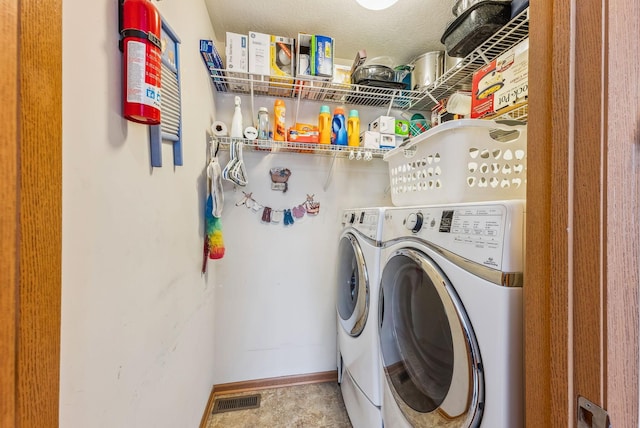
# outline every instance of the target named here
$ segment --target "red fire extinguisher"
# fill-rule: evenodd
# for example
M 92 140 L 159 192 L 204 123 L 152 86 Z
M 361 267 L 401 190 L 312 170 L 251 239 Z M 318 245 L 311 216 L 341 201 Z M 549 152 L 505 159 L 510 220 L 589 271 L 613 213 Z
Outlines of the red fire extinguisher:
M 161 17 L 154 5 L 148 0 L 121 0 L 121 29 L 124 71 L 123 78 L 123 114 L 126 119 L 136 122 L 151 125 L 160 124 L 161 113 L 160 108 L 161 66 Z

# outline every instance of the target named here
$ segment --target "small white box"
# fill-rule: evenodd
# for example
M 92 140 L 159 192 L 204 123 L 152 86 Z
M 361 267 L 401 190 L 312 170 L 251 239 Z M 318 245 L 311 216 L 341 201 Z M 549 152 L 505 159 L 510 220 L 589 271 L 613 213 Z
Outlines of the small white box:
M 393 134 L 380 134 L 380 148 L 395 148 L 396 146 L 396 136 Z
M 233 91 L 247 91 L 247 83 L 242 83 L 234 82 L 233 78 L 244 79 L 248 70 L 248 36 L 244 34 L 240 34 L 227 32 L 226 37 L 225 54 L 226 52 L 226 67 L 228 71 L 228 77 L 232 78 L 229 81 L 230 89 Z
M 249 53 L 248 70 L 250 74 L 270 75 L 271 59 L 270 54 L 271 36 L 272 35 L 254 32 L 249 32 L 248 55 Z
M 369 124 L 369 131 L 378 132 L 382 134 L 388 134 L 395 135 L 395 118 L 390 116 L 380 116 Z
M 226 68 L 231 71 L 248 72 L 248 36 L 244 34 L 240 34 L 228 32 L 226 34 L 226 44 L 225 48 L 227 65 L 226 63 Z
M 367 131 L 363 131 L 360 136 L 360 146 L 365 148 L 369 148 L 378 149 L 380 146 L 380 139 L 381 135 L 379 132 Z

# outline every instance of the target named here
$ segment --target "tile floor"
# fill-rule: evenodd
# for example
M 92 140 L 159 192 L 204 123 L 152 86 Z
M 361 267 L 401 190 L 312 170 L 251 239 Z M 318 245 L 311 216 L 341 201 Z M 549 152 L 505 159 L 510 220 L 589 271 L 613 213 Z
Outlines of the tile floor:
M 342 398 L 340 387 L 336 382 L 328 382 L 245 392 L 220 396 L 227 397 L 257 394 L 261 395 L 260 407 L 255 409 L 237 410 L 210 415 L 207 423 L 206 428 L 309 428 L 323 427 L 328 428 L 352 428 Z

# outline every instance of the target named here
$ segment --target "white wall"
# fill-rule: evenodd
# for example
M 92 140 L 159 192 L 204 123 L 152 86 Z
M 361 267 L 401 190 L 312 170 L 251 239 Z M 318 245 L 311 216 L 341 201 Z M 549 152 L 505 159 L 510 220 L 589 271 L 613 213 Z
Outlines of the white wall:
M 230 123 L 232 105 L 226 97 L 214 95 L 198 51 L 198 39 L 215 38 L 202 0 L 154 2 L 182 41 L 181 50 L 184 166 L 173 168 L 171 146 L 163 145 L 163 167 L 151 170 L 147 128 L 121 118 L 121 55 L 117 47 L 117 2 L 68 0 L 63 3 L 63 270 L 60 427 L 159 427 L 198 426 L 212 384 L 335 370 L 335 251 L 340 230 L 340 210 L 352 206 L 388 205 L 386 164 L 379 159 L 367 163 L 337 159 L 330 186 L 324 189 L 332 158 L 291 154 L 245 153 L 250 182 L 248 189 L 260 203 L 277 209 L 293 207 L 312 193 L 321 204 L 320 214 L 289 226 L 261 224 L 258 214 L 234 205 L 243 193 L 226 182 L 225 187 L 226 205 L 222 220 L 227 255 L 222 260 L 208 261 L 209 273 L 201 277 L 206 130 L 212 117 Z M 294 172 L 286 195 L 269 189 L 268 169 L 273 166 L 287 166 Z M 300 121 L 317 121 L 318 103 L 303 106 Z M 265 105 L 272 111 L 273 99 L 256 99 L 256 106 Z M 244 97 L 245 125 L 250 123 L 249 101 Z M 363 126 L 379 112 L 363 112 Z M 228 157 L 226 150 L 220 154 L 223 167 Z M 291 113 L 295 107 L 290 99 L 286 103 Z
M 214 37 L 204 3 L 200 0 L 154 2 L 181 39 L 184 166 L 173 168 L 171 146 L 163 146 L 163 167 L 151 170 L 147 127 L 124 120 L 121 116 L 121 55 L 118 49 L 117 1 L 109 0 L 64 0 L 63 7 L 63 263 L 60 427 L 193 427 L 199 424 L 214 378 L 214 290 L 200 274 L 202 247 L 202 220 L 204 189 L 205 136 L 214 108 L 211 86 L 198 52 L 198 39 Z
M 340 230 L 341 211 L 348 207 L 381 206 L 390 205 L 390 197 L 385 191 L 389 183 L 386 163 L 379 158 L 369 162 L 344 159 L 336 159 L 332 178 L 324 190 L 333 158 L 306 154 L 290 154 L 259 152 L 244 152 L 250 183 L 244 189 L 225 182 L 225 208 L 221 219 L 226 247 L 226 254 L 223 260 L 216 262 L 215 289 L 215 382 L 220 383 L 336 370 L 335 262 Z M 277 209 L 291 208 L 304 201 L 307 194 L 313 194 L 322 207 L 317 217 L 306 217 L 290 226 L 261 223 L 261 213 L 234 205 L 244 197 L 242 191 L 251 192 L 258 203 Z M 275 166 L 288 167 L 292 172 L 287 193 L 271 190 L 268 170 Z M 230 125 L 233 108 L 233 96 L 219 95 L 215 99 L 219 119 Z M 298 122 L 316 123 L 320 105 L 310 101 L 301 106 Z M 249 126 L 252 121 L 249 98 L 242 97 L 244 125 Z M 363 127 L 381 111 L 377 109 L 360 109 Z M 255 97 L 255 108 L 266 106 L 273 115 L 273 98 Z M 294 100 L 286 100 L 287 126 L 291 126 L 296 105 Z M 223 167 L 228 159 L 228 151 L 219 156 Z

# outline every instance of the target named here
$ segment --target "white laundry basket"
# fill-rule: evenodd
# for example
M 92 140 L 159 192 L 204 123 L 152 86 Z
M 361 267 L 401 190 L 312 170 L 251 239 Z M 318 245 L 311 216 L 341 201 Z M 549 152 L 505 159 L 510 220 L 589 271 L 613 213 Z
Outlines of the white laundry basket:
M 431 129 L 415 138 L 408 143 L 385 154 L 384 160 L 388 162 L 392 203 L 396 206 L 405 206 L 515 199 L 524 199 L 526 195 L 526 154 L 527 126 L 523 122 L 471 119 L 463 119 L 446 122 Z

